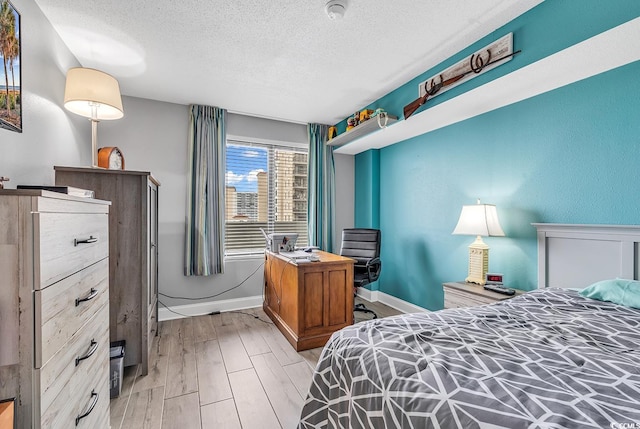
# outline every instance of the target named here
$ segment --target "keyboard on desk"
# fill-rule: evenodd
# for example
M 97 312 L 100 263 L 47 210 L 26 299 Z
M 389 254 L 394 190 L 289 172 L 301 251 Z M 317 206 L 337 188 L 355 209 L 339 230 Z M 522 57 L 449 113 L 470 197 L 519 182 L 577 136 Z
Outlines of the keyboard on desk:
M 281 251 L 279 254 L 285 257 L 292 259 L 309 259 L 309 258 L 311 254 L 307 252 L 298 250 L 297 251 L 287 252 Z

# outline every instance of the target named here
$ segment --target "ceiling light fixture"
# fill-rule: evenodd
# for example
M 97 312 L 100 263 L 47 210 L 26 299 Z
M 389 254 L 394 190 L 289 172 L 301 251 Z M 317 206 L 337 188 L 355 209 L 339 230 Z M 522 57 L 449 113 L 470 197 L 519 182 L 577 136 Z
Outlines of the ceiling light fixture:
M 344 16 L 346 9 L 347 4 L 345 0 L 330 0 L 325 7 L 325 11 L 328 17 L 332 20 L 341 20 Z

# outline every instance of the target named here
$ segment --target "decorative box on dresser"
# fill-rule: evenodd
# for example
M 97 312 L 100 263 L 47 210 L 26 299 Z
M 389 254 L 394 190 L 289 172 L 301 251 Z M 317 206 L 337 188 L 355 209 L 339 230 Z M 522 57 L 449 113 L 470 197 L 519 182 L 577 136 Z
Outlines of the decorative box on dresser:
M 443 284 L 444 296 L 444 304 L 445 308 L 460 308 L 493 303 L 520 295 L 525 292 L 516 289 L 515 295 L 507 295 L 483 289 L 483 286 L 471 283 L 463 282 L 448 282 Z
M 16 428 L 109 428 L 109 302 L 108 201 L 72 197 L 59 193 L 35 190 L 0 190 L 0 399 L 16 398 Z
M 109 218 L 110 244 L 109 248 L 110 262 L 110 341 L 126 340 L 124 366 L 140 364 L 142 375 L 147 375 L 149 364 L 149 351 L 152 344 L 151 337 L 157 333 L 157 315 L 158 269 L 157 265 L 158 221 L 158 192 L 159 182 L 148 172 L 92 168 L 54 167 L 56 185 L 67 186 L 93 190 L 96 198 L 112 201 Z

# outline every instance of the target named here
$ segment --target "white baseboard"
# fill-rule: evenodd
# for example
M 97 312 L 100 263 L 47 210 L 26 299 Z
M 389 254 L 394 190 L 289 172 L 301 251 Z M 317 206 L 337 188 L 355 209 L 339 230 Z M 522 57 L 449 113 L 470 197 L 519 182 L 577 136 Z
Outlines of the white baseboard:
M 371 291 L 368 289 L 362 287 L 358 288 L 357 295 L 362 298 L 370 302 L 380 302 L 386 305 L 404 313 L 429 312 L 428 310 L 416 305 L 379 291 Z
M 359 287 L 358 289 L 357 287 L 357 296 L 362 298 L 370 302 L 377 302 L 378 300 L 378 291 L 372 291 L 368 289 L 363 287 Z
M 250 308 L 261 307 L 263 303 L 263 296 L 253 296 L 249 297 L 210 302 L 173 306 L 167 308 L 160 306 L 158 310 L 158 320 L 163 321 L 208 314 L 216 311 L 220 312 L 240 310 Z M 404 313 L 426 312 L 430 311 L 421 307 L 379 291 L 371 291 L 365 288 L 358 288 L 358 296 L 370 302 L 380 302 Z
M 158 315 L 158 320 L 163 321 L 193 316 L 204 315 L 213 312 L 220 312 L 240 310 L 250 308 L 261 307 L 263 303 L 262 295 L 249 297 L 202 303 L 173 306 L 166 308 L 159 304 Z

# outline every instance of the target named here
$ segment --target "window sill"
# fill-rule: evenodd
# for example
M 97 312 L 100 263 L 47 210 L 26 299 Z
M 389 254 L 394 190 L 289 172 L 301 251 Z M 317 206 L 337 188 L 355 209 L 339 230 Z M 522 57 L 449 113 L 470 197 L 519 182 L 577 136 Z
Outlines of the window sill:
M 255 253 L 253 254 L 244 254 L 228 255 L 224 257 L 225 262 L 226 261 L 242 261 L 247 260 L 245 261 L 258 260 L 263 260 L 264 258 L 264 253 Z

